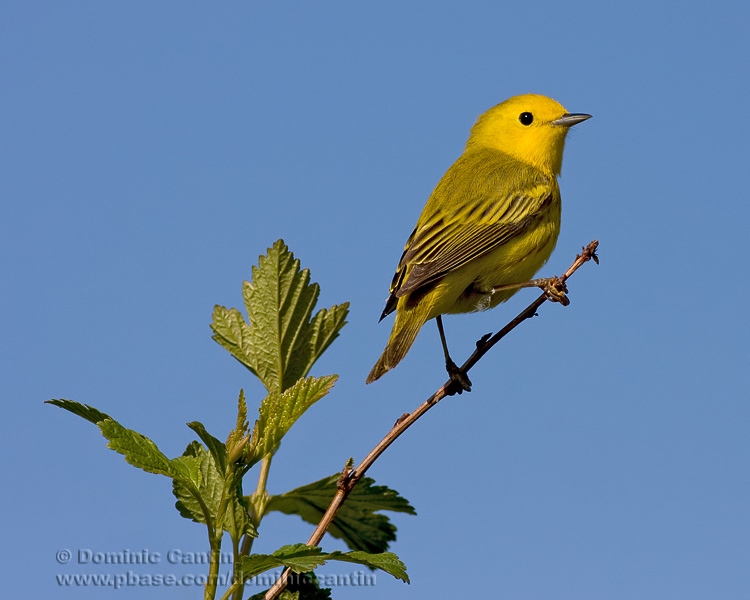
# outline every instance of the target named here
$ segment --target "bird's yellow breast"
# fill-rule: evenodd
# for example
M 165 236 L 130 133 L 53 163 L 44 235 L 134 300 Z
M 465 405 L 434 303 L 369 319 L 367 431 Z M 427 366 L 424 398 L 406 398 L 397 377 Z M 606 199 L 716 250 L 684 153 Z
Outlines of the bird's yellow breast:
M 526 282 L 534 277 L 538 270 L 546 263 L 555 247 L 560 229 L 561 205 L 559 193 L 553 196 L 550 204 L 539 218 L 535 226 L 484 255 L 477 258 L 448 274 L 438 283 L 430 294 L 432 307 L 429 318 L 442 314 L 464 313 L 485 310 L 494 307 L 510 298 L 517 290 L 510 290 L 492 293 L 493 287 Z

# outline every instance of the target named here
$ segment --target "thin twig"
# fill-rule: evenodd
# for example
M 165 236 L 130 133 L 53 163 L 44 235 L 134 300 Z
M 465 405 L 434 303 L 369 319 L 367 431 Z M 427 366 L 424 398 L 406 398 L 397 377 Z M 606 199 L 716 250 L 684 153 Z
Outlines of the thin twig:
M 413 412 L 402 415 L 396 422 L 392 428 L 354 470 L 346 466 L 337 485 L 337 491 L 328 508 L 307 543 L 308 547 L 319 545 L 339 510 L 354 487 L 380 455 L 402 434 L 425 413 L 445 397 L 454 393 L 453 382 L 449 379 Z M 461 368 L 464 372 L 469 371 L 493 346 L 524 321 L 534 316 L 541 305 L 546 301 L 552 299 L 548 293 L 543 293 L 502 329 L 492 336 L 486 336 L 477 342 L 476 350 L 466 361 Z M 596 252 L 598 241 L 594 240 L 585 247 L 565 273 L 558 278 L 555 287 L 564 297 L 565 281 L 585 263 L 592 259 L 598 264 Z M 265 600 L 275 600 L 285 588 L 289 569 L 287 568 L 265 595 Z
M 468 371 L 499 341 L 524 321 L 535 316 L 536 312 L 544 302 L 551 299 L 547 293 L 542 293 L 539 297 L 503 328 L 492 336 L 477 342 L 477 348 L 462 366 L 462 370 Z M 595 239 L 582 249 L 582 253 L 578 255 L 573 263 L 563 275 L 558 278 L 559 282 L 556 287 L 559 292 L 565 293 L 565 283 L 570 276 L 589 260 L 593 260 L 598 264 L 598 258 L 596 254 L 599 242 Z

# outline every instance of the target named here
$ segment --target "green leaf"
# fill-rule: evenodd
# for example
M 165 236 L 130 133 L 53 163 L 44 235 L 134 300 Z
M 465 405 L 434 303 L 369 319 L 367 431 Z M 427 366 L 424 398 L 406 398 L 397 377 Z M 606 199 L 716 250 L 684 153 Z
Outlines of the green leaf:
M 244 443 L 242 449 L 237 447 L 243 443 L 243 439 L 247 434 L 248 430 L 247 413 L 247 407 L 244 392 L 241 388 L 239 395 L 238 402 L 238 414 L 235 428 L 230 433 L 227 439 L 225 446 L 227 453 L 231 456 L 239 453 L 240 457 L 245 445 Z
M 49 403 L 65 409 L 97 425 L 104 437 L 108 439 L 107 447 L 123 455 L 128 463 L 151 473 L 180 478 L 188 482 L 194 481 L 195 473 L 191 465 L 180 459 L 171 460 L 160 451 L 154 442 L 142 434 L 126 428 L 107 415 L 87 405 L 68 400 L 50 400 Z
M 205 444 L 211 454 L 216 465 L 220 473 L 224 473 L 226 469 L 227 450 L 225 444 L 207 432 L 203 424 L 197 421 L 187 423 L 189 428 L 193 430 Z
M 278 567 L 288 567 L 296 573 L 311 571 L 330 560 L 334 560 L 360 564 L 375 569 L 380 569 L 405 582 L 409 582 L 405 566 L 396 555 L 390 552 L 374 554 L 360 551 L 343 553 L 338 551 L 330 553 L 325 553 L 318 547 L 313 547 L 302 544 L 282 546 L 272 554 L 258 554 L 242 557 L 241 562 L 241 571 L 244 577 L 248 579 L 268 570 Z
M 95 424 L 106 419 L 110 419 L 109 415 L 106 414 L 88 405 L 65 399 L 53 399 L 45 402 L 45 403 L 55 405 L 81 417 Z
M 300 269 L 300 264 L 282 241 L 277 241 L 264 257 L 260 257 L 258 266 L 252 268 L 252 281 L 243 284 L 243 295 L 251 329 L 251 338 L 257 357 L 256 370 L 270 392 L 284 390 L 301 376 L 286 373 L 292 353 L 308 322 L 319 293 L 319 285 L 309 283 L 310 271 Z
M 201 523 L 206 523 L 208 518 L 215 525 L 225 483 L 224 476 L 218 471 L 213 455 L 197 441 L 193 441 L 188 446 L 181 458 L 193 460 L 197 465 L 199 474 L 198 481 L 192 489 L 179 479 L 173 480 L 173 493 L 177 499 L 176 506 L 182 517 Z M 242 535 L 247 534 L 256 537 L 257 533 L 249 520 L 241 489 L 234 489 L 223 527 L 233 538 L 238 540 Z
M 214 460 L 207 450 L 198 441 L 192 441 L 186 449 L 182 457 L 189 457 L 197 461 L 200 474 L 200 484 L 194 488 L 187 486 L 181 480 L 173 480 L 173 494 L 177 498 L 176 507 L 182 517 L 201 523 L 206 523 L 207 516 L 211 521 L 215 519 L 221 498 L 223 486 L 223 477 L 217 470 Z M 195 494 L 196 487 L 199 493 Z
M 153 441 L 142 434 L 126 428 L 116 421 L 110 418 L 97 423 L 102 433 L 109 440 L 107 447 L 123 455 L 128 463 L 149 472 L 174 477 L 178 477 L 192 481 L 190 470 L 181 462 L 172 461 L 161 452 Z
M 149 438 L 142 434 L 122 426 L 110 416 L 87 405 L 69 400 L 50 400 L 49 403 L 69 411 L 97 425 L 103 436 L 108 440 L 107 447 L 124 456 L 128 463 L 145 471 L 178 479 L 187 487 L 194 489 L 200 480 L 199 468 L 198 463 L 194 458 L 183 456 L 169 460 Z
M 195 422 L 188 424 L 208 446 L 209 451 L 197 441 L 191 442 L 182 456 L 172 459 L 167 458 L 150 439 L 139 433 L 126 428 L 107 415 L 89 406 L 67 400 L 52 400 L 48 402 L 56 405 L 97 424 L 103 434 L 108 440 L 108 447 L 123 455 L 127 462 L 148 472 L 164 475 L 173 479 L 173 492 L 177 500 L 176 507 L 182 516 L 201 523 L 215 522 L 225 485 L 226 457 L 226 448 L 219 440 L 210 435 L 200 423 Z M 257 533 L 250 520 L 243 496 L 240 482 L 232 488 L 232 493 L 222 527 L 236 539 L 246 534 L 255 537 Z M 245 420 L 246 410 L 243 406 L 244 398 L 240 396 L 239 421 Z M 225 462 L 220 471 L 216 464 L 221 461 Z
M 227 309 L 223 306 L 215 305 L 211 327 L 214 333 L 212 338 L 229 351 L 231 355 L 257 376 L 259 376 L 255 369 L 256 359 L 250 335 L 250 329 L 238 309 Z
M 344 553 L 338 551 L 328 554 L 328 560 L 334 560 L 360 564 L 374 569 L 378 569 L 382 570 L 396 578 L 409 584 L 409 580 L 404 563 L 393 552 L 371 553 L 360 551 L 353 551 Z
M 320 548 L 308 546 L 302 543 L 283 546 L 270 555 L 258 554 L 243 557 L 242 570 L 244 575 L 250 577 L 267 570 L 281 566 L 288 567 L 296 573 L 311 571 L 325 563 L 325 558 Z M 245 561 L 252 562 L 255 566 L 250 575 L 248 575 L 249 570 L 245 568 Z
M 192 456 L 184 455 L 170 460 L 173 467 L 181 469 L 182 475 L 181 477 L 177 477 L 176 479 L 186 482 L 192 489 L 197 490 L 202 484 L 202 477 L 200 463 L 198 459 Z
M 298 373 L 298 377 L 304 377 L 322 354 L 338 336 L 340 331 L 346 323 L 346 318 L 348 311 L 349 303 L 339 304 L 327 309 L 320 309 L 313 318 L 300 341 L 291 358 L 288 370 L 291 378 Z
M 368 477 L 363 477 L 355 486 L 340 509 L 328 530 L 332 536 L 341 539 L 353 550 L 362 550 L 373 553 L 379 553 L 387 550 L 390 542 L 395 541 L 396 528 L 385 515 L 375 513 L 384 510 L 412 514 L 416 514 L 415 509 L 395 491 L 385 486 L 374 485 L 375 481 Z M 328 507 L 337 489 L 337 484 L 340 474 L 336 474 L 280 495 L 271 496 L 266 508 L 266 512 L 277 511 L 287 514 L 296 514 L 309 523 L 317 525 Z
M 251 466 L 276 449 L 284 436 L 298 418 L 313 404 L 326 395 L 337 380 L 336 375 L 321 377 L 310 377 L 299 380 L 292 387 L 281 393 L 270 393 L 262 402 L 259 411 L 259 418 L 256 422 L 248 453 L 247 464 Z
M 234 540 L 239 541 L 244 534 L 254 538 L 258 536 L 258 533 L 250 518 L 249 511 L 240 485 L 236 490 L 236 494 L 232 496 L 229 509 L 224 524 L 224 528 Z
M 319 294 L 319 285 L 311 282 L 308 269 L 300 269 L 300 264 L 282 240 L 278 240 L 252 269 L 252 281 L 243 283 L 243 297 L 250 324 L 244 321 L 239 311 L 219 306 L 215 307 L 212 324 L 213 338 L 260 379 L 270 393 L 280 393 L 292 386 L 297 380 L 306 376 L 313 364 L 337 336 L 344 324 L 348 309 L 348 303 L 321 310 L 310 320 Z

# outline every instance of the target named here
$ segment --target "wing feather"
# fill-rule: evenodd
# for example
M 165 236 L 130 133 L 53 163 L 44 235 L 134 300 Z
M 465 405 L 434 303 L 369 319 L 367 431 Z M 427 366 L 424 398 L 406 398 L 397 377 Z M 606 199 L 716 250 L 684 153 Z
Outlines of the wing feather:
M 445 174 L 431 196 L 414 230 L 408 240 L 391 285 L 391 293 L 381 318 L 395 310 L 398 298 L 439 280 L 448 273 L 497 248 L 532 227 L 544 214 L 545 210 L 556 196 L 557 184 L 555 180 L 499 152 L 487 148 L 463 154 Z M 470 179 L 464 175 L 468 172 L 474 174 Z

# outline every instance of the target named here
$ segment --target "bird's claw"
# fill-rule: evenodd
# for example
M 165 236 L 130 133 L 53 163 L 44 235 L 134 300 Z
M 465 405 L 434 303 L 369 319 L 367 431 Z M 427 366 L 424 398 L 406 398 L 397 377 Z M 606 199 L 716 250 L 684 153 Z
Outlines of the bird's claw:
M 566 294 L 567 288 L 564 282 L 558 277 L 553 277 L 545 280 L 541 288 L 547 299 L 553 302 L 558 302 L 565 306 L 569 305 L 570 301 Z
M 451 360 L 451 361 L 446 362 L 446 369 L 451 381 L 451 384 L 448 389 L 448 395 L 461 394 L 465 391 L 470 393 L 471 389 L 472 383 L 467 374 L 461 369 Z

